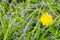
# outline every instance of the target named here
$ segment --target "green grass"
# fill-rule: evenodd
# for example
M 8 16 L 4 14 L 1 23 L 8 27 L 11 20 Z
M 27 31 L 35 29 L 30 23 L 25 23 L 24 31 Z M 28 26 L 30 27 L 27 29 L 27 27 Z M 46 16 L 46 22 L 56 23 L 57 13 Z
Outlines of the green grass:
M 23 1 L 19 0 L 21 1 L 17 0 L 11 0 L 11 2 L 7 2 L 3 0 L 0 2 L 0 40 L 60 40 L 60 5 L 58 4 L 60 4 L 59 0 L 44 0 L 40 1 L 36 0 L 21 0 Z M 53 15 L 53 20 L 54 20 L 51 26 L 50 24 L 48 27 L 44 27 L 41 23 L 40 20 L 39 20 L 42 14 L 44 13 L 47 12 L 52 15 Z

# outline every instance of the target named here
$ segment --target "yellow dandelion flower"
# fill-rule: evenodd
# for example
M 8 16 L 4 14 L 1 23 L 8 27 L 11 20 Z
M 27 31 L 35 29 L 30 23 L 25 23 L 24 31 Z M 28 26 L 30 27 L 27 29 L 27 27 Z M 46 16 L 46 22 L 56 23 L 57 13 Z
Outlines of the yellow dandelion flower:
M 50 14 L 49 15 L 47 11 L 46 14 L 42 14 L 41 18 L 40 19 L 40 20 L 42 24 L 42 25 L 47 26 L 51 24 L 52 24 L 53 20 L 52 16 Z

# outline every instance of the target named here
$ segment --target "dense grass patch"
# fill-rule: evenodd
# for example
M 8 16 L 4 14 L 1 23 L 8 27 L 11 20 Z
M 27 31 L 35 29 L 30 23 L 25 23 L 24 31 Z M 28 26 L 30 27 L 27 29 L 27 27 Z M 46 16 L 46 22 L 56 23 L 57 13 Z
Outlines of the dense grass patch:
M 0 0 L 0 40 L 60 40 L 60 0 Z M 48 27 L 44 26 L 41 22 L 40 19 L 42 14 L 46 14 L 44 13 L 48 12 L 48 14 L 52 16 L 53 20 L 52 24 L 48 25 Z

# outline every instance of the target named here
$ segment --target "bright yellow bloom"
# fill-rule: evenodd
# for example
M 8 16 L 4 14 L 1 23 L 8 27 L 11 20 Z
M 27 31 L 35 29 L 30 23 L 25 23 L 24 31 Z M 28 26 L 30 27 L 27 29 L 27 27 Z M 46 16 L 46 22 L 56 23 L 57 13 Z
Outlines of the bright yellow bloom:
M 47 26 L 51 24 L 52 24 L 53 20 L 52 16 L 50 14 L 49 15 L 47 11 L 46 14 L 42 14 L 41 18 L 40 19 L 40 20 L 42 24 L 42 25 Z

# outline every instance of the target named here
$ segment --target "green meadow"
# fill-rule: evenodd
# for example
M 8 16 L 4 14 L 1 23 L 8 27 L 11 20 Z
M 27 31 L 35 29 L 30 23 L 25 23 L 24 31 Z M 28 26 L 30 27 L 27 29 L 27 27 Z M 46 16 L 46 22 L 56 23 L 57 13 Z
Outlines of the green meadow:
M 60 40 L 60 0 L 0 0 L 0 40 Z M 41 22 L 40 19 L 42 14 L 46 13 L 47 11 L 49 15 L 50 14 L 51 15 L 53 19 L 53 23 L 50 25 L 47 26 L 49 27 L 44 26 Z

